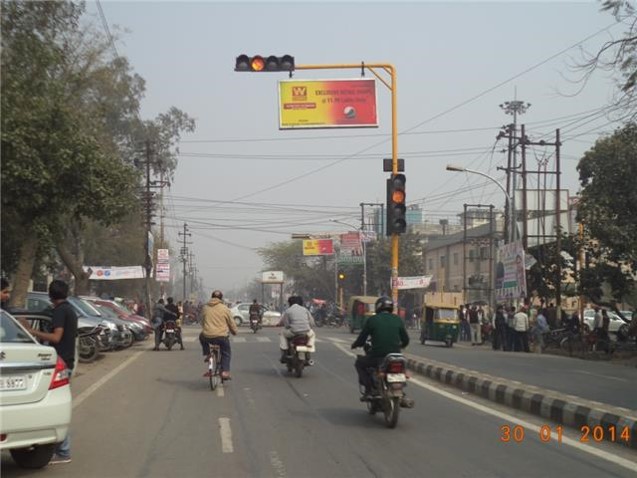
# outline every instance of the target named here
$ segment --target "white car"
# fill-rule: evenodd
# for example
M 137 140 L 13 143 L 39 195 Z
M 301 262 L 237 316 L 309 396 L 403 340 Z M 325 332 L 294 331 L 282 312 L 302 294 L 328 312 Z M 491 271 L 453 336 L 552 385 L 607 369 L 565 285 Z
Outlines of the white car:
M 249 309 L 252 304 L 247 302 L 245 303 L 241 303 L 234 306 L 230 309 L 237 326 L 240 326 L 244 324 L 249 325 Z M 268 310 L 266 306 L 260 305 L 262 313 L 262 324 L 265 326 L 276 326 L 280 321 L 282 315 L 278 312 Z
M 610 320 L 609 327 L 609 333 L 616 333 L 623 326 L 627 323 L 624 321 L 612 311 L 607 311 Z M 595 313 L 594 309 L 584 309 L 584 327 L 588 327 L 588 330 L 591 331 L 594 329 L 594 319 Z
M 9 450 L 13 458 L 18 465 L 25 468 L 41 468 L 48 464 L 58 443 L 64 441 L 71 421 L 72 403 L 68 369 L 53 347 L 42 345 L 22 327 L 14 317 L 2 309 L 0 324 L 0 450 Z

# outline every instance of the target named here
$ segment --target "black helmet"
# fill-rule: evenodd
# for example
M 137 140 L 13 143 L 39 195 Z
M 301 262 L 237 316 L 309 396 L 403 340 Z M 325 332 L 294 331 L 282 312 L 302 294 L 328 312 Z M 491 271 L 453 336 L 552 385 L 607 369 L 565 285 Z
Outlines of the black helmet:
M 375 312 L 378 313 L 384 311 L 392 313 L 394 308 L 394 304 L 392 299 L 386 296 L 383 296 L 376 300 L 375 307 Z

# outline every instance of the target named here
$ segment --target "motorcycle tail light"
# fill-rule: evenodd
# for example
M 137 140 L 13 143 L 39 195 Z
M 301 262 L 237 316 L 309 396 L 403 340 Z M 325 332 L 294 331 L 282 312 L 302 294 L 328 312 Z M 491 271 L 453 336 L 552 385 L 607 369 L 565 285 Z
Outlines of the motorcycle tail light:
M 387 371 L 389 373 L 403 373 L 404 371 L 404 363 L 400 361 L 393 361 L 388 364 Z

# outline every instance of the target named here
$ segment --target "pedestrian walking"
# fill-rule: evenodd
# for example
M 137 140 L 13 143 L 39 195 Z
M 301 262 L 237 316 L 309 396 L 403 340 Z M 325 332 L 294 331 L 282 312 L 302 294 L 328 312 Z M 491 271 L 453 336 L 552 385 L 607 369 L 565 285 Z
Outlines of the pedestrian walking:
M 532 333 L 535 345 L 535 352 L 541 354 L 545 346 L 544 338 L 544 334 L 550 330 L 547 320 L 545 316 L 545 311 L 541 309 L 538 309 L 537 314 L 533 328 Z
M 481 329 L 482 323 L 481 325 L 480 319 L 477 308 L 474 304 L 469 311 L 469 322 L 471 330 L 471 338 L 472 346 L 482 344 Z
M 493 322 L 494 329 L 492 346 L 493 350 L 497 350 L 501 348 L 504 352 L 507 350 L 507 323 L 503 305 L 498 305 L 495 314 Z
M 516 339 L 516 334 L 514 326 L 514 316 L 516 311 L 515 306 L 508 307 L 507 320 L 507 324 L 506 333 L 507 337 L 506 344 L 506 351 L 514 351 L 515 347 Z
M 518 311 L 514 316 L 513 321 L 516 339 L 515 342 L 515 351 L 520 351 L 529 352 L 528 332 L 529 328 L 529 319 L 527 314 L 524 308 L 520 307 Z

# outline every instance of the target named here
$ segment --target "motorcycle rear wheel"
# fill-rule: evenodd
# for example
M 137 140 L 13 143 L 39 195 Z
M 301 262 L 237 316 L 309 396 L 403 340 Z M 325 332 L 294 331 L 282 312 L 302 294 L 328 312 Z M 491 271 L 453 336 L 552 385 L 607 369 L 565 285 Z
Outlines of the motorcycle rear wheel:
M 397 424 L 399 415 L 400 408 L 399 404 L 400 400 L 398 397 L 390 397 L 384 400 L 384 413 L 385 423 L 388 428 L 395 428 Z

